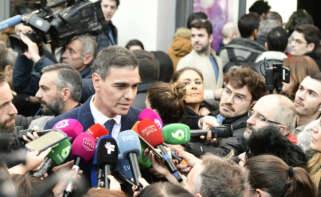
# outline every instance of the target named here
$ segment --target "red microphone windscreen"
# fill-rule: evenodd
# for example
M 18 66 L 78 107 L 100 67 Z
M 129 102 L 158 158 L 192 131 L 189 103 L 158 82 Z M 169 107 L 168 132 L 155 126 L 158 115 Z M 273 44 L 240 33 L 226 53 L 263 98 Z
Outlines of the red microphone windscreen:
M 161 131 L 158 127 L 153 121 L 149 119 L 147 119 L 140 121 L 140 122 L 137 127 L 138 127 L 138 131 L 140 136 L 141 136 L 154 147 L 158 145 L 163 144 L 164 141 L 163 138 Z
M 138 121 L 132 126 L 131 130 L 135 131 L 138 135 L 139 134 L 138 127 L 138 123 L 139 125 L 140 121 Z
M 94 138 L 90 135 L 86 133 L 82 133 L 76 137 L 72 145 L 72 156 L 74 157 L 78 157 L 82 158 L 85 162 L 87 162 L 93 157 L 95 150 L 96 142 Z
M 106 135 L 108 135 L 108 130 L 101 125 L 102 124 L 97 123 L 91 126 L 91 127 L 87 129 L 86 133 L 87 133 L 95 138 L 96 142 L 97 142 L 100 137 Z

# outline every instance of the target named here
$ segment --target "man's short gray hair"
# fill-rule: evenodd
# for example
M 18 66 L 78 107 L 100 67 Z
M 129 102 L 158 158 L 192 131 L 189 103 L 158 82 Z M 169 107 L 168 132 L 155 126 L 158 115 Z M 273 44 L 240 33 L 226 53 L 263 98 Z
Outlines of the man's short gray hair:
M 80 102 L 82 91 L 82 79 L 80 73 L 75 69 L 71 66 L 67 64 L 54 64 L 43 68 L 42 73 L 50 72 L 53 71 L 57 71 L 57 77 L 55 81 L 56 86 L 58 90 L 62 90 L 64 88 L 69 88 L 71 93 L 71 98 L 75 101 Z

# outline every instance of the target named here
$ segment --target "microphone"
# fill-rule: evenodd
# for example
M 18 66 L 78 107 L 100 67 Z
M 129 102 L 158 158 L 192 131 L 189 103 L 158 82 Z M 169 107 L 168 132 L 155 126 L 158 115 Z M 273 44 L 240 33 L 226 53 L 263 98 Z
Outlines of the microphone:
M 138 159 L 139 166 L 145 169 L 146 168 L 150 168 L 152 165 L 152 163 L 149 158 L 144 155 L 144 150 L 147 148 L 142 142 L 141 147 L 141 151 L 139 156 Z
M 146 119 L 150 119 L 157 125 L 159 129 L 162 129 L 163 127 L 163 123 L 161 118 L 156 111 L 153 110 L 148 108 L 146 108 L 139 114 L 138 119 L 140 121 Z
M 76 158 L 75 160 L 75 164 L 73 166 L 71 170 L 75 172 L 75 176 L 78 174 L 79 170 L 80 161 L 82 160 L 85 162 L 87 162 L 92 158 L 95 151 L 96 141 L 92 136 L 87 133 L 82 133 L 76 137 L 72 145 L 72 156 Z M 69 196 L 72 191 L 73 185 L 72 181 L 70 181 L 67 186 L 64 193 L 64 197 L 65 197 Z
M 59 129 L 61 130 L 68 135 L 68 137 L 72 138 L 71 141 L 72 142 L 79 134 L 83 133 L 83 129 L 84 130 L 82 125 L 78 120 L 74 119 L 65 119 L 58 121 L 53 127 L 52 129 Z
M 161 132 L 163 136 L 165 143 L 170 144 L 175 144 L 173 145 L 181 144 L 185 144 L 189 142 L 190 141 L 191 133 L 189 126 L 185 124 L 179 123 L 172 123 L 174 124 L 169 124 L 164 127 L 163 128 Z
M 87 133 L 95 138 L 95 139 L 97 142 L 99 138 L 103 136 L 108 135 L 108 130 L 101 125 L 102 124 L 96 123 L 86 130 L 86 134 Z
M 57 146 L 52 149 L 48 155 L 48 156 L 41 165 L 39 170 L 33 173 L 33 176 L 37 177 L 41 177 L 44 176 L 44 175 L 53 164 L 59 165 L 63 163 L 67 158 L 69 156 L 70 152 L 72 146 L 68 139 L 66 139 L 61 142 Z
M 11 17 L 1 22 L 0 23 L 0 31 L 1 31 L 9 27 L 15 26 L 16 25 L 22 22 L 22 17 L 21 15 L 18 15 Z
M 164 161 L 167 167 L 174 176 L 180 183 L 182 180 L 182 178 L 178 172 L 177 168 L 176 167 L 173 163 L 165 149 L 163 145 L 164 142 L 162 133 L 155 123 L 149 119 L 145 119 L 140 122 L 138 126 L 138 130 L 141 136 L 147 141 L 154 147 L 156 147 L 161 151 L 163 158 Z
M 141 174 L 138 163 L 137 156 L 139 156 L 141 151 L 141 145 L 138 136 L 134 131 L 131 130 L 121 131 L 118 137 L 118 141 L 119 153 L 119 159 L 125 159 L 129 160 L 129 162 L 135 185 L 139 187 L 139 182 L 138 178 L 141 177 Z
M 99 140 L 97 144 L 97 164 L 99 169 L 98 170 L 98 184 L 99 184 L 104 181 L 104 185 L 106 189 L 110 188 L 108 179 L 107 175 L 111 175 L 111 169 L 114 169 L 117 163 L 118 159 L 118 148 L 116 140 L 110 136 L 102 136 Z M 104 175 L 103 177 L 103 173 L 104 171 Z

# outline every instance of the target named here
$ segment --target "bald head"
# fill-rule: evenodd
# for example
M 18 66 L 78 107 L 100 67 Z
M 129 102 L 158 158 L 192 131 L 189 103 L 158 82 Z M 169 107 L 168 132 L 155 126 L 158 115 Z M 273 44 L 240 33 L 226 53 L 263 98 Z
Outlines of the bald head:
M 222 34 L 223 39 L 223 43 L 226 44 L 235 38 L 240 37 L 240 34 L 238 29 L 237 24 L 236 24 L 232 22 L 229 22 L 227 23 L 223 26 L 221 34 Z
M 258 100 L 252 109 L 252 114 L 247 121 L 247 128 L 245 134 L 244 133 L 245 139 L 249 137 L 253 131 L 255 131 L 266 126 L 272 125 L 281 127 L 281 131 L 284 136 L 293 130 L 295 125 L 295 116 L 296 116 L 294 104 L 290 99 L 285 96 L 277 94 L 271 94 L 262 97 Z

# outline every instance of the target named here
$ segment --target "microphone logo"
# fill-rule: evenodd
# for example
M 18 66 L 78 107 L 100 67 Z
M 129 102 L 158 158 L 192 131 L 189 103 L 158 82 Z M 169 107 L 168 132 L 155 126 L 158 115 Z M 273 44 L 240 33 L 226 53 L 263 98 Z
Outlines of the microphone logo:
M 84 138 L 83 139 L 83 144 L 82 144 L 84 149 L 89 152 L 93 152 L 95 149 L 95 143 L 91 140 L 86 138 L 86 137 Z
M 61 155 L 63 158 L 67 158 L 70 152 L 71 148 L 71 146 L 68 146 L 66 147 L 62 150 Z
M 107 142 L 104 147 L 106 148 L 107 152 L 107 154 L 110 154 L 115 151 L 115 145 L 114 145 L 109 142 Z
M 159 128 L 161 129 L 162 127 L 160 120 L 156 119 L 154 119 L 154 122 L 158 127 Z
M 54 126 L 59 129 L 67 127 L 69 124 L 69 120 L 65 119 L 66 120 L 62 120 L 58 122 L 58 123 Z
M 177 139 L 178 140 L 183 140 L 185 138 L 185 134 L 183 130 L 179 129 L 176 131 L 174 131 L 176 132 L 171 134 L 173 138 Z

